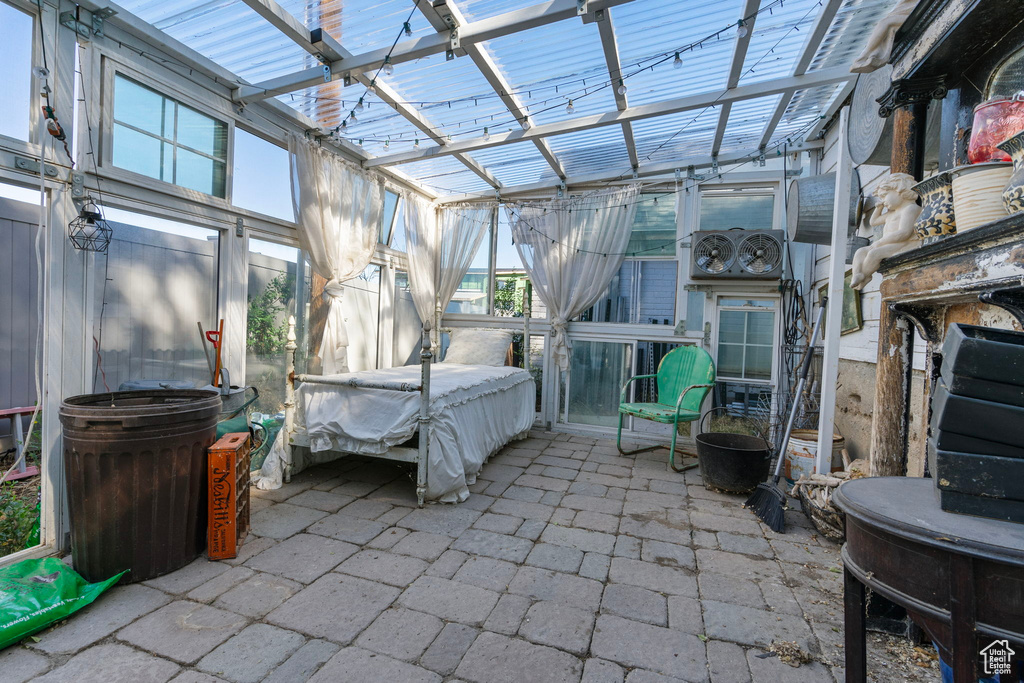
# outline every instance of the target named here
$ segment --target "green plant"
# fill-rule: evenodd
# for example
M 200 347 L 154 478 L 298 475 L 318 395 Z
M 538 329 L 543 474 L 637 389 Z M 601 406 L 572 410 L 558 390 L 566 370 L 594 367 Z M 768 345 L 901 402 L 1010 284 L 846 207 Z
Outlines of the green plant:
M 37 508 L 39 485 L 35 482 L 24 484 L 7 483 L 0 485 L 0 557 L 13 553 L 37 544 L 39 540 L 29 543 L 39 514 Z
M 287 330 L 287 322 L 279 316 L 286 308 L 285 304 L 289 299 L 294 288 L 294 276 L 282 274 L 269 281 L 260 294 L 248 297 L 247 342 L 247 351 L 262 356 L 273 355 L 281 353 L 286 342 Z
M 517 287 L 518 279 L 513 278 L 499 282 L 495 288 L 494 299 L 495 314 L 514 317 L 521 317 L 523 312 L 521 295 L 517 295 Z

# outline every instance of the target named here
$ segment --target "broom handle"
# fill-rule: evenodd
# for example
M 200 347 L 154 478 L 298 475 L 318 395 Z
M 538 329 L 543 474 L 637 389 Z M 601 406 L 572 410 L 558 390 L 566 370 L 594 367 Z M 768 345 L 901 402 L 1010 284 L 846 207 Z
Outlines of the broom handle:
M 787 422 L 786 428 L 779 451 L 779 455 L 774 474 L 774 481 L 777 485 L 781 475 L 782 465 L 800 405 L 800 401 L 809 371 L 813 356 L 813 347 L 819 333 L 828 300 L 824 300 L 819 310 L 813 329 L 808 348 L 801 366 L 798 383 L 794 395 L 794 399 Z

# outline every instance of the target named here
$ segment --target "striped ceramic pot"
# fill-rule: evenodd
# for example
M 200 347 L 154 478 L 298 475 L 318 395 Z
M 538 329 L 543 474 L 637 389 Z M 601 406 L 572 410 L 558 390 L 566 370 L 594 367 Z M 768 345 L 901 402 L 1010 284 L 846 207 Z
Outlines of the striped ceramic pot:
M 998 145 L 999 148 L 1010 155 L 1014 165 L 1014 170 L 1007 185 L 1002 194 L 1002 198 L 1007 211 L 1012 214 L 1024 211 L 1024 130 Z
M 915 185 L 913 189 L 921 198 L 922 210 L 915 224 L 915 228 L 919 236 L 923 239 L 930 239 L 955 234 L 956 230 L 952 193 L 951 178 L 949 172 L 941 172 Z

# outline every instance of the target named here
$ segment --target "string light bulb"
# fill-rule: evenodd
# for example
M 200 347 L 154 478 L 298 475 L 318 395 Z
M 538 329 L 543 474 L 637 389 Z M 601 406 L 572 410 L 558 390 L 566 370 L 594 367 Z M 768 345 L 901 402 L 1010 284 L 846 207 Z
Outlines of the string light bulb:
M 683 63 L 679 52 L 675 52 L 673 63 L 673 68 L 678 69 L 682 67 Z
M 625 95 L 627 91 L 627 87 L 624 82 L 624 80 L 620 78 L 619 81 L 619 85 L 616 92 L 620 95 Z
M 386 76 L 392 76 L 394 72 L 394 67 L 392 62 L 390 56 L 386 56 L 383 67 L 383 71 Z
M 740 19 L 737 23 L 737 28 L 736 33 L 739 38 L 743 38 L 747 36 L 749 32 L 744 19 Z
M 404 26 L 403 27 L 405 36 L 408 38 L 412 37 L 412 31 L 410 23 L 407 21 L 408 22 L 404 22 Z
M 357 123 L 357 119 L 355 111 L 354 110 L 350 112 L 349 120 L 353 123 Z
M 489 129 L 485 126 L 483 130 L 483 139 L 486 141 L 490 139 Z
M 361 112 L 364 110 L 363 98 L 361 97 L 360 97 L 355 107 L 354 111 Z M 355 120 L 355 116 L 353 114 L 352 119 Z
M 568 114 L 572 114 L 576 111 L 575 110 L 574 104 L 572 99 L 569 99 L 566 108 L 566 113 Z
M 385 141 L 383 146 L 385 150 L 389 150 L 390 146 L 390 137 L 388 137 Z
M 376 90 L 375 79 L 370 81 L 370 83 L 367 88 L 367 92 L 371 94 L 376 94 Z
M 415 138 L 413 148 L 415 149 L 419 149 L 420 145 L 420 140 L 417 138 Z

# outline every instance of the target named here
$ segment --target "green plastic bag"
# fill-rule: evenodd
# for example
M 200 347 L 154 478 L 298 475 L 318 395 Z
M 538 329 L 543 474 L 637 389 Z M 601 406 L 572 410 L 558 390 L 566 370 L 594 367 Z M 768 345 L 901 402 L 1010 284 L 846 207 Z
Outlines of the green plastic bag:
M 102 593 L 119 580 L 124 572 L 100 583 L 90 584 L 58 558 L 46 558 L 19 562 L 0 569 L 0 651 L 55 622 L 62 620 L 91 603 Z

